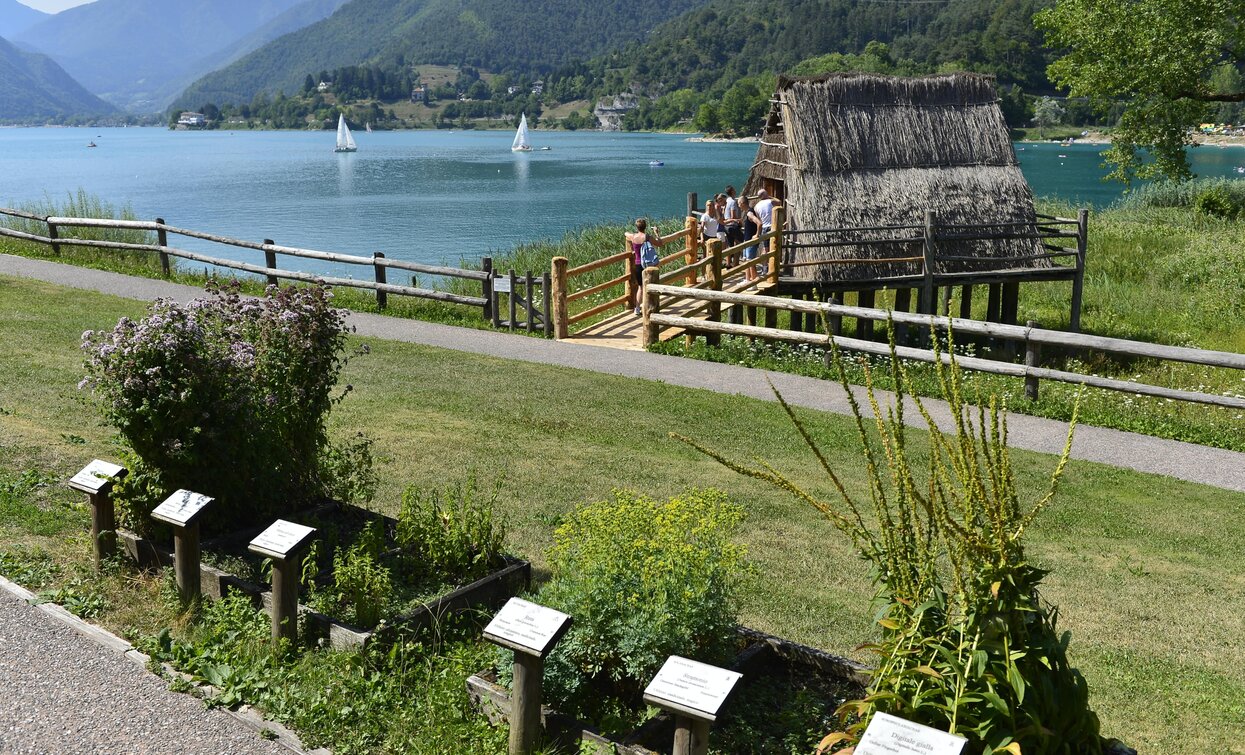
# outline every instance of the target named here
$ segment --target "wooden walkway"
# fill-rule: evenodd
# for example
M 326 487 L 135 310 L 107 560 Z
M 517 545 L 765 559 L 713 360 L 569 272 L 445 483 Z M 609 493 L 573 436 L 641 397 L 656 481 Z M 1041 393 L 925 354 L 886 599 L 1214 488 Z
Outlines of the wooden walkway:
M 572 342 L 633 351 L 643 351 L 643 318 L 629 309 L 571 334 L 567 340 Z M 677 316 L 688 316 L 688 312 L 701 303 L 701 312 L 689 315 L 695 319 L 705 319 L 702 302 L 681 301 L 662 308 L 662 313 Z M 724 282 L 723 291 L 733 291 L 747 283 L 741 274 L 728 279 Z M 677 328 L 663 328 L 659 337 L 662 342 L 683 335 L 684 330 Z M 771 287 L 768 283 L 751 289 L 752 293 L 762 294 Z M 727 305 L 722 307 L 723 317 L 731 306 Z

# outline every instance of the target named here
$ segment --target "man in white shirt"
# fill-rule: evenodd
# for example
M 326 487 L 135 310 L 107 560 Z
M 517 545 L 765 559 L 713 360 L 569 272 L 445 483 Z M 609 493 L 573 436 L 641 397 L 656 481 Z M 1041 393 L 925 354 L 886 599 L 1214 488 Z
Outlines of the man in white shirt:
M 761 222 L 761 234 L 769 233 L 772 229 L 773 221 L 773 210 L 774 202 L 769 196 L 766 190 L 762 189 L 757 192 L 757 201 L 753 206 L 753 212 L 757 215 Z

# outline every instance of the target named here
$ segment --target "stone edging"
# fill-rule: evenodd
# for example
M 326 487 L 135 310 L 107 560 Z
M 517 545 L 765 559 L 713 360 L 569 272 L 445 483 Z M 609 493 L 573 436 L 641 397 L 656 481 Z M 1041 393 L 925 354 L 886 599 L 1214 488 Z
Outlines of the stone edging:
M 0 590 L 28 604 L 90 640 L 125 657 L 129 661 L 146 670 L 151 659 L 123 639 L 74 615 L 59 605 L 52 603 L 38 603 L 36 594 L 0 575 Z M 223 712 L 258 734 L 265 731 L 275 735 L 274 741 L 287 749 L 294 755 L 332 755 L 326 747 L 309 751 L 304 748 L 298 736 L 291 730 L 279 723 L 266 719 L 250 706 L 243 706 L 237 710 L 222 708 Z M 209 685 L 196 683 L 166 664 L 166 671 L 184 678 L 198 689 L 210 693 L 214 689 Z

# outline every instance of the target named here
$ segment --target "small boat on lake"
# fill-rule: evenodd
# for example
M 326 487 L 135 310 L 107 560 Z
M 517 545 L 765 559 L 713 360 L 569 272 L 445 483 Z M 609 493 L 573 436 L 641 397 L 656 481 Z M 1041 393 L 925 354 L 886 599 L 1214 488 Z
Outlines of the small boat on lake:
M 664 161 L 658 160 L 650 160 L 648 164 L 651 167 L 664 167 Z
M 529 152 L 533 150 L 528 140 L 528 128 L 525 114 L 523 114 L 511 147 L 512 152 Z
M 97 147 L 97 145 L 93 140 L 86 145 L 89 148 L 93 148 Z
M 339 121 L 337 131 L 337 135 L 336 146 L 333 152 L 357 152 L 357 146 L 349 129 L 344 119 L 344 115 L 339 113 Z

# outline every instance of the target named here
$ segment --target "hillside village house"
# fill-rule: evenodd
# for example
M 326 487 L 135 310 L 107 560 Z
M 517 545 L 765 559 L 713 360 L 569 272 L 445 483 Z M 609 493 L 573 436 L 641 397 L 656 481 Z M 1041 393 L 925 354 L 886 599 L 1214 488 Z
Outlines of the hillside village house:
M 207 119 L 203 113 L 193 112 L 183 112 L 180 116 L 177 122 L 178 127 L 193 128 L 204 128 L 207 124 Z

